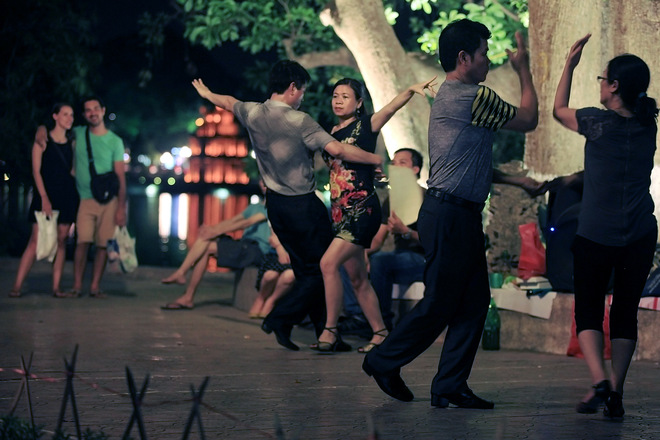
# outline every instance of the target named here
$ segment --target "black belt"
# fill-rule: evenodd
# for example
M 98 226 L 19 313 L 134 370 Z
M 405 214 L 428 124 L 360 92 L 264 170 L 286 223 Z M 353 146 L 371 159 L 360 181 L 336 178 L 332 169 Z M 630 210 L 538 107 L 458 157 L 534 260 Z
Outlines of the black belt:
M 480 203 L 471 201 L 465 199 L 451 194 L 436 188 L 430 188 L 426 190 L 426 195 L 454 205 L 458 206 L 477 212 L 481 212 L 484 207 L 484 203 Z

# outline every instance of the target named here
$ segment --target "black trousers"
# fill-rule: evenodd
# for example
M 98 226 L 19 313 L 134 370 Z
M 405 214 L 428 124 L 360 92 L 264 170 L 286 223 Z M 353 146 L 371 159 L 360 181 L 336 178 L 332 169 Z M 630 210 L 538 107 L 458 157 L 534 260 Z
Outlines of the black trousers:
M 425 250 L 426 265 L 424 275 L 425 290 L 424 297 L 400 322 L 380 346 L 368 353 L 367 362 L 372 368 L 381 373 L 397 372 L 431 346 L 447 327 L 447 331 L 437 372 L 431 387 L 431 394 L 439 394 L 463 391 L 467 386 L 467 382 L 479 344 L 490 299 L 490 293 L 480 212 L 463 207 L 426 195 L 418 219 L 418 229 L 421 242 Z
M 271 227 L 290 256 L 292 268 L 296 277 L 296 281 L 290 292 L 278 301 L 271 313 L 266 317 L 265 322 L 272 328 L 284 326 L 289 327 L 298 324 L 309 314 L 319 336 L 325 325 L 325 293 L 322 275 L 319 264 L 322 257 L 333 238 L 332 228 L 327 209 L 321 200 L 313 193 L 296 196 L 284 196 L 269 190 L 266 196 L 266 206 Z
M 637 318 L 640 298 L 653 262 L 657 238 L 657 229 L 654 228 L 651 232 L 627 246 L 605 246 L 577 235 L 572 246 L 574 256 L 575 310 L 576 329 L 577 333 L 587 329 L 602 331 L 603 327 L 605 297 L 608 291 L 608 286 L 613 273 L 614 277 L 612 304 L 610 310 L 610 339 L 622 339 L 637 340 L 638 331 Z

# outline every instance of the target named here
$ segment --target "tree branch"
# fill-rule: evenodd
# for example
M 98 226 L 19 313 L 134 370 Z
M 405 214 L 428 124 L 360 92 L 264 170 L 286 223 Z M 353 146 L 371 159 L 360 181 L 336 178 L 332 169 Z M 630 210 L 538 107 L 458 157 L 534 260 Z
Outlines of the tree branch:
M 282 40 L 283 47 L 288 58 L 298 62 L 304 67 L 308 69 L 324 66 L 346 66 L 354 69 L 359 70 L 356 62 L 351 52 L 345 46 L 332 51 L 318 52 L 311 52 L 299 55 L 294 52 L 292 39 L 287 38 Z
M 519 16 L 508 9 L 504 6 L 497 0 L 492 0 L 494 4 L 495 4 L 501 8 L 504 13 L 516 22 L 520 22 L 520 20 Z

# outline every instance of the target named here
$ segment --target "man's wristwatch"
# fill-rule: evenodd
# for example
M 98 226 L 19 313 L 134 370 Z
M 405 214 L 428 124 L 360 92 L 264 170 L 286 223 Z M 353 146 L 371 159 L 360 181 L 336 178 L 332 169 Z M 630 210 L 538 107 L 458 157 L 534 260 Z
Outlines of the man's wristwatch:
M 412 231 L 409 227 L 406 232 L 402 234 L 401 235 L 402 238 L 407 240 L 411 239 L 412 235 Z

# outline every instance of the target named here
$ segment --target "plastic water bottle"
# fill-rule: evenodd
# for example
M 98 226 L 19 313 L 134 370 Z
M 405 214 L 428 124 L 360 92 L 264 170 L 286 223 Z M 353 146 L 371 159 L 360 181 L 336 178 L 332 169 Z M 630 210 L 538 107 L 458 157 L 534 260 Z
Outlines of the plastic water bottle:
M 501 323 L 500 318 L 496 304 L 492 296 L 486 318 L 482 340 L 482 348 L 485 350 L 500 350 L 500 333 Z

